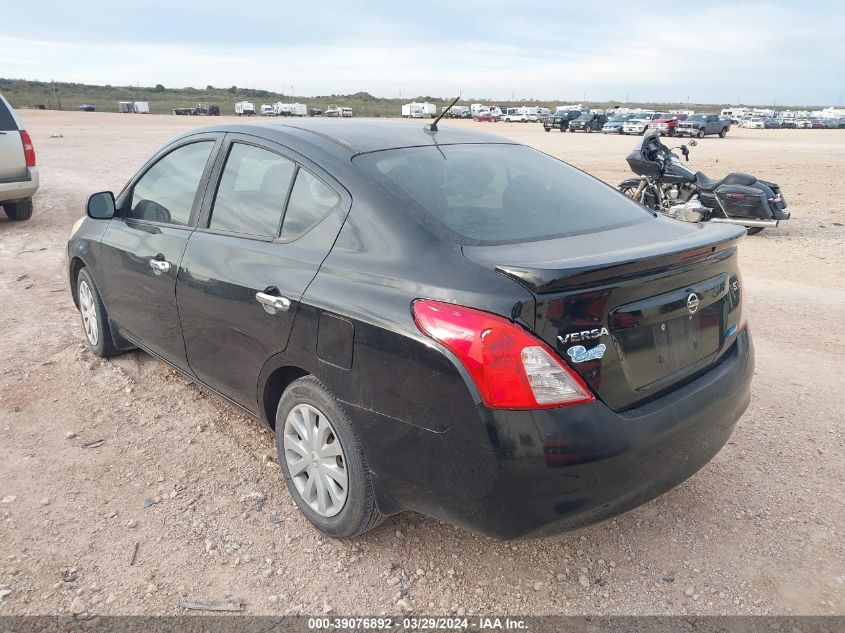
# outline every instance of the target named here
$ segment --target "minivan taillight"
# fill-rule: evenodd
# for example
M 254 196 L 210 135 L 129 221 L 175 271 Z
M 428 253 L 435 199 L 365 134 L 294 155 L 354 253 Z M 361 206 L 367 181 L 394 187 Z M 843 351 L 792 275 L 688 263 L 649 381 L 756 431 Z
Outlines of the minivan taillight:
M 559 407 L 592 402 L 594 397 L 580 377 L 567 367 L 547 345 L 520 326 L 502 317 L 475 309 L 432 300 L 418 299 L 413 304 L 414 319 L 421 332 L 441 343 L 455 354 L 469 374 L 477 388 L 485 405 L 494 409 L 531 409 Z
M 29 135 L 25 130 L 20 130 L 20 135 L 23 146 L 26 164 L 26 167 L 36 167 L 36 156 L 33 144 Z

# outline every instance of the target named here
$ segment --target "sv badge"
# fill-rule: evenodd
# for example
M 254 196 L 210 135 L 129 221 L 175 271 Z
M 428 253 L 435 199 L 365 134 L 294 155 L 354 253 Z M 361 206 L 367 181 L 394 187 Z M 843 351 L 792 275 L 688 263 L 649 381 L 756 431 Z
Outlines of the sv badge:
M 567 350 L 567 353 L 575 364 L 588 361 L 601 359 L 606 351 L 606 344 L 600 344 L 588 351 L 584 346 L 579 345 L 571 347 Z

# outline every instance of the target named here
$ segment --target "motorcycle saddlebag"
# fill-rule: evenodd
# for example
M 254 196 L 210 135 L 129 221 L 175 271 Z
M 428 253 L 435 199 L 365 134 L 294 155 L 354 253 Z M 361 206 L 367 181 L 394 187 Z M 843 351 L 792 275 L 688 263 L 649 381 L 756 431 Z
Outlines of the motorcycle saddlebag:
M 773 219 L 773 210 L 768 198 L 774 198 L 774 192 L 770 196 L 764 189 L 771 191 L 768 187 L 757 188 L 752 186 L 732 185 L 720 185 L 715 192 L 719 206 L 728 218 L 763 220 Z
M 781 192 L 781 190 L 778 184 L 765 181 L 759 181 L 757 182 L 768 187 L 772 192 L 774 201 L 770 206 L 772 209 L 775 219 L 782 220 L 789 219 L 791 213 L 785 212 L 787 203 Z

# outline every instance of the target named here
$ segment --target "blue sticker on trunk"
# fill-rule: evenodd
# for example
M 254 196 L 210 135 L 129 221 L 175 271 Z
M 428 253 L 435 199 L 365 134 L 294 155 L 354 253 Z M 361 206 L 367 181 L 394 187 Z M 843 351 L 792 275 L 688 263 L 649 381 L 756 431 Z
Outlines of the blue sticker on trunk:
M 606 351 L 606 344 L 600 344 L 589 350 L 580 345 L 571 347 L 566 351 L 574 363 L 579 363 L 591 360 L 601 359 Z

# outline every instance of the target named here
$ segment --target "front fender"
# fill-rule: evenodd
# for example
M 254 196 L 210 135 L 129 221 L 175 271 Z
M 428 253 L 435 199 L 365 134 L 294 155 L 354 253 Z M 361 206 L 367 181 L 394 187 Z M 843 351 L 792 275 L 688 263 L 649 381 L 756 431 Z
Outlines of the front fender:
M 639 187 L 641 179 L 639 178 L 629 178 L 619 183 L 617 187 L 621 190 L 627 187 Z

